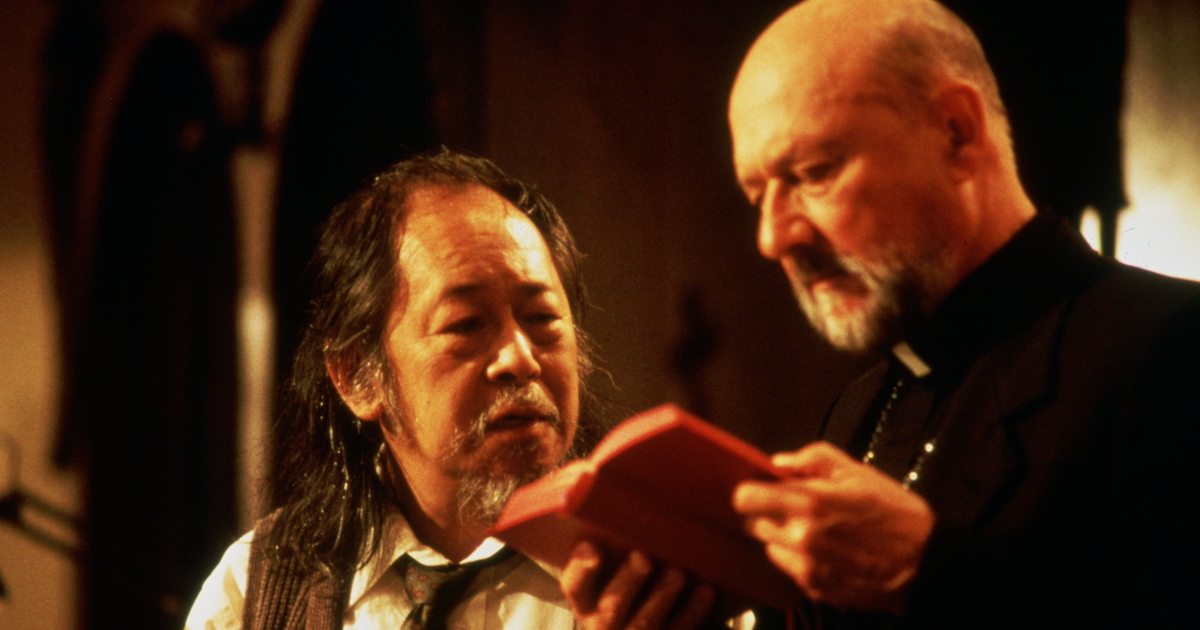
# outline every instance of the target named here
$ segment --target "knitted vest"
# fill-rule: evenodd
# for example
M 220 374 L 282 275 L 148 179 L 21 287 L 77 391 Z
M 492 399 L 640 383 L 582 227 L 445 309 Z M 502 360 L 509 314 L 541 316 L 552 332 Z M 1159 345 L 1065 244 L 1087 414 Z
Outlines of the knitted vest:
M 274 531 L 275 515 L 261 520 L 258 524 L 251 544 L 247 588 L 243 613 L 243 629 L 248 630 L 337 630 L 342 628 L 342 617 L 347 603 L 350 580 L 348 576 L 332 576 L 302 568 L 293 560 L 273 557 L 266 552 L 281 542 Z

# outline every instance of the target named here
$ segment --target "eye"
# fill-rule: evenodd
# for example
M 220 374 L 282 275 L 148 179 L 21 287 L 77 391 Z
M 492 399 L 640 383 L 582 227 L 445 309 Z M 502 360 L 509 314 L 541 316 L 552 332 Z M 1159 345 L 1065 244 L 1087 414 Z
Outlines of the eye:
M 480 329 L 483 324 L 481 317 L 471 316 L 456 320 L 441 329 L 438 334 L 464 335 L 469 334 Z
M 536 312 L 525 317 L 526 321 L 534 325 L 550 325 L 562 319 L 562 318 L 557 312 Z
M 822 163 L 806 168 L 801 175 L 801 180 L 811 183 L 818 183 L 827 179 L 833 170 L 833 163 Z
M 561 323 L 565 318 L 558 312 L 553 310 L 547 311 L 540 310 L 529 313 L 522 318 L 522 325 L 532 342 L 540 346 L 547 346 L 557 343 L 562 337 L 564 333 L 564 328 Z

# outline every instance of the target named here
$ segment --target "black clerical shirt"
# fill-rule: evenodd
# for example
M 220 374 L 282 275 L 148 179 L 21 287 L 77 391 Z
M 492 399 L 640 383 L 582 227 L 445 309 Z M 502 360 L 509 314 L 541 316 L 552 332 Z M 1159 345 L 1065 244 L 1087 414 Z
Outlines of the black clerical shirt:
M 1067 223 L 1051 213 L 1040 213 L 1018 231 L 1001 249 L 954 288 L 940 306 L 889 354 L 882 387 L 847 451 L 862 460 L 871 452 L 870 463 L 897 480 L 918 484 L 920 468 L 926 458 L 936 457 L 941 403 L 959 386 L 975 359 L 989 348 L 1029 325 L 1063 295 L 1073 293 L 1098 279 L 1103 272 L 1103 262 L 1094 256 L 1080 256 L 1080 249 L 1087 246 Z M 1051 269 L 1068 271 L 1054 274 Z

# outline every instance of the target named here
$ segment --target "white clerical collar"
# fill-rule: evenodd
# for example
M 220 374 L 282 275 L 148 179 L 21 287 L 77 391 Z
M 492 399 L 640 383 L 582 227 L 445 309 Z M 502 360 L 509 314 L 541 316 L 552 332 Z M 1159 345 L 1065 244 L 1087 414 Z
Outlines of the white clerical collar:
M 918 378 L 923 378 L 932 372 L 931 368 L 925 361 L 920 358 L 908 343 L 903 341 L 892 347 L 892 353 L 912 374 Z

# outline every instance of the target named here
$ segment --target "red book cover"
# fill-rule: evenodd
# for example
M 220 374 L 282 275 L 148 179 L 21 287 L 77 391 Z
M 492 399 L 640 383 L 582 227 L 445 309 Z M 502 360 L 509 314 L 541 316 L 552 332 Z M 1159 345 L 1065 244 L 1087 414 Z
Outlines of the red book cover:
M 513 493 L 491 534 L 536 559 L 562 568 L 577 541 L 586 538 L 612 550 L 638 549 L 663 562 L 683 568 L 702 580 L 755 603 L 786 608 L 802 598 L 793 581 L 767 559 L 763 545 L 745 532 L 742 517 L 732 509 L 733 488 L 744 479 L 781 479 L 786 475 L 771 464 L 768 456 L 742 441 L 672 405 L 663 405 L 632 417 L 615 427 L 598 445 L 589 458 L 574 461 Z

